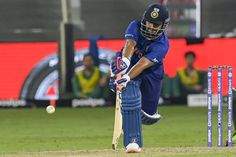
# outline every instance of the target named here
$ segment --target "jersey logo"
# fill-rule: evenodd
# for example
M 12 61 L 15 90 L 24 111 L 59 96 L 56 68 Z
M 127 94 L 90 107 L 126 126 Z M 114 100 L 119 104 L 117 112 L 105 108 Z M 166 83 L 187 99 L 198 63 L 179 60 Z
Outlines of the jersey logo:
M 161 11 L 157 8 L 153 8 L 155 9 L 151 12 L 151 17 L 153 18 L 157 18 L 159 15 L 159 11 Z
M 125 37 L 134 37 L 134 35 L 132 34 L 125 34 Z
M 158 63 L 159 61 L 155 58 L 154 57 L 153 62 Z
M 141 51 L 136 47 L 134 50 L 134 54 L 136 54 L 139 59 L 142 58 L 143 54 L 142 51 Z

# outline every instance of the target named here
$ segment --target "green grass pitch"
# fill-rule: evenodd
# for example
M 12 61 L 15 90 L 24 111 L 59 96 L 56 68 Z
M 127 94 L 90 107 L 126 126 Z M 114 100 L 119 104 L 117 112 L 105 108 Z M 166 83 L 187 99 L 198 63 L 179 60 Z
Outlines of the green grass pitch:
M 236 156 L 236 148 L 216 148 L 217 130 L 216 122 L 217 118 L 216 107 L 213 114 L 214 124 L 213 136 L 215 148 L 207 148 L 207 107 L 197 107 L 191 108 L 183 106 L 159 106 L 159 112 L 163 118 L 157 124 L 150 126 L 143 126 L 143 135 L 144 147 L 142 153 L 129 155 L 125 154 L 122 145 L 122 139 L 121 137 L 117 152 L 111 149 L 111 143 L 113 130 L 114 114 L 114 107 L 102 108 L 57 108 L 55 113 L 50 115 L 46 113 L 45 109 L 0 109 L 0 156 L 16 156 L 21 157 L 26 156 L 60 156 L 58 157 L 67 156 L 97 156 L 148 156 L 178 156 L 190 157 L 197 156 Z M 226 120 L 227 122 L 226 108 L 224 108 L 224 139 L 226 139 Z

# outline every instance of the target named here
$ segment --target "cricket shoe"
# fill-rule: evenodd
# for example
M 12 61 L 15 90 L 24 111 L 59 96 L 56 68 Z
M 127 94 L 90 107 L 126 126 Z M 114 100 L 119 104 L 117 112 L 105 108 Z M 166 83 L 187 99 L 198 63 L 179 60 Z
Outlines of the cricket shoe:
M 157 113 L 156 113 L 152 115 L 149 114 L 142 110 L 141 109 L 141 114 L 140 112 L 141 116 L 142 124 L 147 125 L 152 125 L 157 122 L 161 119 L 161 115 Z
M 126 147 L 126 153 L 137 153 L 141 152 L 141 149 L 137 143 L 129 143 Z
M 232 145 L 234 146 L 236 143 L 236 133 L 235 131 L 232 137 Z M 225 145 L 227 148 L 228 144 L 228 140 L 226 140 L 226 143 Z

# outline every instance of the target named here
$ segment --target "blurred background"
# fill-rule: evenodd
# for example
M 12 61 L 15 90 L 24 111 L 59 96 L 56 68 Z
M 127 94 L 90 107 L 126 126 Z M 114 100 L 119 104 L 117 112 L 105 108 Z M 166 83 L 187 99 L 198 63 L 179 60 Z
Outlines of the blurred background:
M 123 39 L 123 34 L 129 22 L 134 19 L 141 18 L 143 13 L 148 5 L 154 2 L 158 2 L 158 0 L 128 0 L 130 1 L 122 0 L 102 0 L 98 1 L 94 0 L 67 0 L 67 6 L 70 22 L 74 24 L 74 35 L 75 39 L 88 39 L 92 36 L 103 35 L 105 39 Z M 53 0 L 47 1 L 33 0 L 29 1 L 25 0 L 11 0 L 7 1 L 0 1 L 1 13 L 0 21 L 2 23 L 0 31 L 1 34 L 0 41 L 5 42 L 24 41 L 28 42 L 33 41 L 58 41 L 60 36 L 59 29 L 59 25 L 62 20 L 62 4 L 61 0 Z M 213 34 L 220 34 L 226 37 L 228 33 L 235 33 L 235 22 L 234 18 L 235 12 L 234 7 L 236 4 L 235 0 L 213 0 L 215 1 L 207 0 L 170 0 L 166 3 L 170 10 L 171 18 L 171 23 L 167 32 L 170 38 L 200 37 L 208 37 Z
M 48 1 L 36 0 L 10 0 L 6 1 L 0 0 L 1 23 L 0 28 L 0 107 L 44 107 L 54 100 L 58 106 L 74 107 L 85 106 L 110 106 L 114 105 L 114 94 L 110 92 L 107 86 L 109 66 L 110 61 L 114 58 L 116 52 L 120 51 L 124 43 L 124 33 L 130 21 L 141 18 L 143 13 L 149 4 L 156 2 L 165 3 L 169 9 L 171 20 L 170 24 L 166 32 L 170 40 L 170 49 L 165 61 L 165 77 L 163 83 L 163 89 L 160 102 L 162 104 L 206 105 L 206 71 L 209 66 L 218 65 L 225 65 L 232 66 L 233 70 L 236 68 L 236 62 L 234 61 L 236 46 L 236 24 L 235 19 L 236 11 L 234 8 L 236 5 L 236 0 L 159 0 L 98 0 L 52 0 Z M 94 86 L 90 91 L 83 91 L 84 85 L 80 77 L 80 72 L 90 66 L 98 68 L 98 77 Z M 198 73 L 197 77 L 200 78 L 189 89 L 182 78 L 181 71 L 187 67 L 188 57 L 193 57 L 193 64 Z M 226 71 L 224 74 L 224 87 L 223 91 L 226 95 L 227 89 Z M 233 73 L 233 85 L 235 88 L 236 83 L 234 70 Z M 86 62 L 84 55 L 90 53 L 92 57 L 87 56 Z M 185 55 L 190 51 L 192 55 Z M 214 92 L 217 86 L 214 86 Z

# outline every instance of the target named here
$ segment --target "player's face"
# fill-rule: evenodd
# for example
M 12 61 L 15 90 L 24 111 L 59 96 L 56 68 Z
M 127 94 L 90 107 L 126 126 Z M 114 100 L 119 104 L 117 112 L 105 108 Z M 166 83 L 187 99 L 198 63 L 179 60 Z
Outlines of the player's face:
M 146 39 L 150 40 L 154 39 L 152 38 L 156 36 L 154 35 L 161 30 L 162 25 L 160 24 L 154 24 L 148 21 L 145 21 L 145 27 L 146 31 L 145 29 L 146 34 L 148 34 L 151 36 L 149 38 L 148 35 L 146 37 Z
M 151 29 L 157 30 L 161 29 L 161 24 L 154 24 L 148 21 L 146 21 L 146 27 L 151 30 L 153 30 Z

